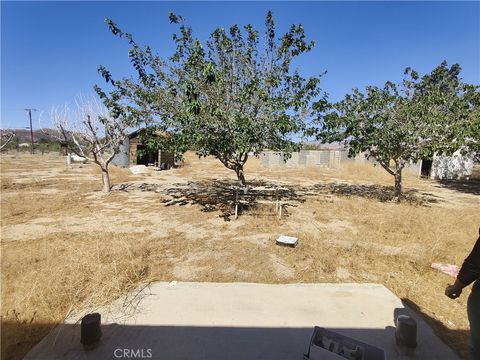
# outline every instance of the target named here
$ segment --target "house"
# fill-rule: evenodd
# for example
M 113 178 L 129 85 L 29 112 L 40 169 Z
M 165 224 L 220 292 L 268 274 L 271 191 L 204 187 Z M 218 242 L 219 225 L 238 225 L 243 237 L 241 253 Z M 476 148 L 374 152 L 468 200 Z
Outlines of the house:
M 158 150 L 147 150 L 146 146 L 141 142 L 139 135 L 139 130 L 136 130 L 126 137 L 120 148 L 120 153 L 116 155 L 112 162 L 115 165 L 125 167 L 129 167 L 135 165 L 155 166 L 164 169 L 169 169 L 175 166 L 175 157 L 173 152 L 164 151 L 160 149 Z
M 422 159 L 419 163 L 419 176 L 432 179 L 445 180 L 452 180 L 469 179 L 472 175 L 475 165 L 473 154 L 462 155 L 458 150 L 451 156 L 443 156 L 435 155 L 430 159 Z

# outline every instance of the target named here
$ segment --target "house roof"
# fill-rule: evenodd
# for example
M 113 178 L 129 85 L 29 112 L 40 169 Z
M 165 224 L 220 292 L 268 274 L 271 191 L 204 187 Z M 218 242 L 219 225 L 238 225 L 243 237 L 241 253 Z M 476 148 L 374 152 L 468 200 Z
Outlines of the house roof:
M 141 128 L 134 131 L 127 135 L 129 139 L 131 139 L 137 137 L 140 130 L 144 129 L 145 128 Z M 158 130 L 154 133 L 159 136 L 168 136 L 168 133 L 164 131 Z

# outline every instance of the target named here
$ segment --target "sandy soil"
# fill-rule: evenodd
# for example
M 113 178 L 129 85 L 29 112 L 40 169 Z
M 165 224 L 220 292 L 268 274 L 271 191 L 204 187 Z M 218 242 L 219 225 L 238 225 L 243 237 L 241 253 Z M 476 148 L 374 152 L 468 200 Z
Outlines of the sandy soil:
M 432 262 L 461 263 L 475 240 L 479 224 L 480 202 L 477 190 L 405 176 L 405 201 L 398 205 L 390 201 L 393 179 L 381 169 L 367 165 L 337 169 L 308 168 L 298 169 L 285 168 L 265 169 L 257 159 L 249 159 L 246 169 L 247 180 L 253 188 L 249 195 L 243 196 L 238 219 L 234 219 L 235 175 L 214 159 L 199 159 L 188 153 L 184 166 L 170 171 L 149 170 L 147 174 L 132 176 L 127 169 L 112 168 L 113 191 L 108 194 L 102 193 L 99 170 L 92 164 L 68 166 L 57 156 L 6 155 L 1 158 L 2 191 L 1 196 L 2 278 L 5 284 L 2 296 L 2 318 L 12 319 L 11 310 L 18 309 L 23 290 L 18 281 L 28 282 L 34 275 L 18 268 L 33 262 L 41 273 L 51 260 L 34 256 L 38 245 L 47 242 L 63 244 L 71 239 L 87 243 L 92 237 L 104 243 L 108 251 L 124 238 L 142 249 L 136 260 L 148 266 L 138 280 L 235 281 L 278 283 L 297 282 L 377 282 L 385 284 L 400 297 L 412 302 L 448 343 L 463 356 L 466 352 L 468 323 L 465 312 L 466 295 L 453 302 L 442 295 L 444 286 L 453 280 L 429 268 Z M 294 249 L 275 246 L 275 239 L 282 234 L 299 237 L 299 246 Z M 280 188 L 278 198 L 283 207 L 281 220 L 275 211 L 275 187 Z M 25 320 L 36 308 L 34 298 L 24 311 Z M 67 275 L 60 272 L 55 279 L 68 283 Z

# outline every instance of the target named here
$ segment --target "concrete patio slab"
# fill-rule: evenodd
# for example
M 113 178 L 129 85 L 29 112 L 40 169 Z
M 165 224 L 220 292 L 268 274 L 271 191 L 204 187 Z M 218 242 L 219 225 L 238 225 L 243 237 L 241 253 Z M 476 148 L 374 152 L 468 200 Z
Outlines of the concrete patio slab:
M 290 359 L 301 359 L 308 346 L 314 326 L 321 326 L 385 350 L 389 360 L 408 359 L 398 353 L 395 344 L 394 317 L 404 313 L 412 316 L 418 321 L 418 347 L 413 358 L 429 360 L 447 359 L 459 359 L 452 351 L 436 337 L 430 327 L 415 313 L 404 306 L 399 298 L 382 285 L 372 284 L 293 284 L 275 285 L 240 283 L 170 283 L 159 282 L 150 285 L 147 292 L 139 298 L 134 314 L 127 316 L 121 308 L 126 299 L 117 301 L 111 312 L 102 312 L 102 340 L 93 350 L 85 351 L 80 343 L 80 324 L 74 323 L 82 314 L 59 326 L 46 337 L 26 356 L 26 360 L 82 359 L 89 360 L 122 359 L 206 359 L 210 360 L 231 359 Z

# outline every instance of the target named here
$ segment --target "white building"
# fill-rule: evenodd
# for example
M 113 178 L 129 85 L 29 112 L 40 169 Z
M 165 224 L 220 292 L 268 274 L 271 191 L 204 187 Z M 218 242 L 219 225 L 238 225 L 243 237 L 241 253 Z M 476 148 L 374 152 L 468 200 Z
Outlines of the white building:
M 434 155 L 433 159 L 427 159 L 421 160 L 420 165 L 419 176 L 440 180 L 469 179 L 472 174 L 475 165 L 473 157 L 473 154 L 462 156 L 458 150 L 451 156 L 442 156 Z

